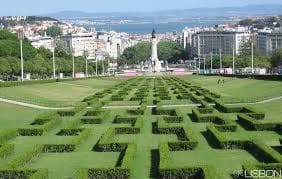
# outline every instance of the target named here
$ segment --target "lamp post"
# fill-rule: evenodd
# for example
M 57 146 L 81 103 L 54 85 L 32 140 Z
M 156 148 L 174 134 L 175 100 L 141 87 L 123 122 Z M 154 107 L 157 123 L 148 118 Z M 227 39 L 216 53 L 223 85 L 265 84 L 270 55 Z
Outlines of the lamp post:
M 56 77 L 56 72 L 55 59 L 55 53 L 56 43 L 54 38 L 53 41 L 53 79 L 57 78 Z
M 251 42 L 251 57 L 252 63 L 251 61 L 252 65 L 251 63 L 252 67 L 252 74 L 254 74 L 254 44 L 253 39 L 253 35 L 252 33 Z
M 232 69 L 232 73 L 235 74 L 235 46 L 233 41 L 233 56 Z
M 211 62 L 210 60 L 211 68 L 210 67 L 211 70 L 211 74 L 213 70 L 213 53 L 211 51 L 210 56 L 210 58 Z
M 71 48 L 72 58 L 72 77 L 75 78 L 75 63 L 74 50 L 75 49 Z
M 22 30 L 21 29 L 18 33 L 18 38 L 20 41 L 20 48 L 21 62 L 21 81 L 24 81 L 24 76 L 23 61 L 23 43 L 24 35 Z
M 206 63 L 205 62 L 206 58 L 205 55 L 203 59 L 204 65 L 204 74 L 206 74 Z
M 219 49 L 220 53 L 220 75 L 222 72 L 222 51 L 223 50 Z

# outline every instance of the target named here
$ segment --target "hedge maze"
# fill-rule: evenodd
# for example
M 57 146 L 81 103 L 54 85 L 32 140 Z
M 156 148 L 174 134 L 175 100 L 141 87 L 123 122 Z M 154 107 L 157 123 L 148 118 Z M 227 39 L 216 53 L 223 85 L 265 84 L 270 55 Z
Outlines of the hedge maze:
M 165 178 L 169 179 L 188 178 L 196 179 L 245 178 L 244 173 L 249 173 L 253 170 L 258 169 L 274 170 L 278 172 L 282 170 L 282 122 L 278 123 L 269 122 L 266 114 L 254 108 L 248 106 L 228 105 L 223 103 L 219 94 L 175 77 L 161 77 L 149 78 L 140 77 L 130 79 L 111 88 L 92 94 L 84 99 L 72 109 L 44 112 L 35 118 L 28 127 L 0 130 L 0 178 L 72 178 L 76 179 L 91 178 L 111 178 L 115 179 L 136 178 Z

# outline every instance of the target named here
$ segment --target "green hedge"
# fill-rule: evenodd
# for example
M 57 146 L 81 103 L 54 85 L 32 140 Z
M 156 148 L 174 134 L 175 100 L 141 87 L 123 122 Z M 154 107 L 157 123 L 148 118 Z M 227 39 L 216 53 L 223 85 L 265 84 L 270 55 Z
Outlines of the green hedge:
M 10 168 L 15 169 L 25 165 L 26 163 L 30 161 L 34 158 L 38 157 L 43 151 L 43 147 L 45 147 L 42 145 L 36 145 L 34 146 L 26 152 L 23 153 L 18 156 L 11 161 L 6 164 L 7 168 Z
M 47 179 L 48 177 L 48 170 L 46 169 L 28 170 L 23 170 L 5 169 L 0 169 L 0 178 L 7 179 L 17 179 L 21 178 L 32 179 Z
M 10 129 L 12 130 L 6 130 L 0 131 L 0 144 L 6 143 L 8 141 L 16 137 L 17 135 L 17 130 L 16 130 Z
M 134 160 L 137 149 L 137 146 L 134 144 L 129 144 L 123 149 L 124 153 L 123 155 L 121 152 L 122 158 L 121 165 L 116 167 L 117 168 L 105 168 L 89 169 L 88 172 L 88 177 L 91 178 L 129 178 L 130 176 L 130 171 L 132 167 L 133 160 Z M 84 177 L 85 175 L 85 170 L 80 172 L 80 176 Z
M 158 118 L 157 121 L 157 133 L 162 134 L 173 134 L 177 135 L 179 141 L 175 142 L 169 142 L 168 145 L 171 151 L 180 151 L 191 150 L 195 148 L 198 144 L 196 136 L 194 134 L 191 129 L 190 129 L 186 126 L 170 126 L 165 122 L 163 118 Z
M 270 147 L 261 142 L 257 140 L 248 141 L 246 140 L 229 140 L 219 131 L 212 125 L 208 125 L 210 126 L 207 126 L 207 133 L 208 135 L 211 139 L 214 144 L 223 149 L 241 149 L 246 150 L 250 153 L 260 161 L 267 163 L 269 163 L 282 162 L 282 156 L 276 151 Z
M 82 129 L 61 129 L 57 134 L 57 135 L 62 136 L 77 136 L 84 130 Z
M 210 179 L 218 179 L 218 175 L 215 173 L 214 169 L 209 166 L 186 166 L 176 167 L 172 162 L 172 158 L 171 153 L 169 147 L 167 143 L 161 143 L 159 146 L 160 163 L 159 164 L 159 172 L 160 178 L 167 179 L 181 178 L 185 178 Z
M 0 83 L 0 87 L 11 87 L 27 85 L 42 84 L 50 83 L 61 82 L 70 81 L 85 80 L 95 78 L 97 77 L 89 77 L 87 78 L 80 78 L 74 79 L 76 78 L 62 79 L 54 79 L 42 80 L 38 80 L 22 81 L 24 82 L 20 81 L 12 81 Z
M 4 159 L 10 155 L 14 153 L 14 151 L 15 145 L 13 144 L 0 144 L 0 159 Z
M 35 119 L 31 125 L 37 126 L 35 127 L 37 128 L 23 129 L 18 129 L 18 134 L 22 136 L 39 136 L 43 135 L 43 133 L 48 131 L 58 125 L 62 120 L 61 116 L 56 112 L 46 112 L 42 114 L 41 114 L 35 118 Z
M 112 140 L 116 134 L 116 129 L 114 128 L 109 128 L 101 137 L 96 145 L 95 144 L 94 150 L 97 150 L 103 152 L 120 152 L 127 148 L 128 143 L 121 143 L 113 142 Z
M 35 120 L 30 124 L 33 125 L 43 125 L 51 121 L 52 120 L 59 120 L 61 119 L 59 115 L 55 112 L 46 112 L 42 114 L 41 114 L 35 118 Z
M 41 128 L 34 128 L 30 129 L 18 129 L 18 134 L 21 136 L 42 136 L 44 132 L 45 131 Z
M 128 169 L 120 168 L 99 168 L 95 169 L 89 169 L 88 172 L 88 178 L 99 179 L 97 178 L 106 179 L 125 179 L 129 178 L 130 172 Z
M 263 131 L 267 130 L 274 131 L 281 131 L 282 127 L 282 123 L 278 123 L 262 122 L 260 119 L 259 121 L 254 118 L 253 118 L 246 114 L 240 114 L 236 117 L 238 117 L 238 121 L 241 125 L 250 130 Z
M 73 152 L 83 141 L 87 139 L 87 138 L 90 134 L 91 133 L 91 129 L 89 128 L 86 129 L 72 129 L 69 131 L 68 132 L 72 133 L 71 134 L 79 132 L 81 133 L 76 137 L 68 144 L 44 144 L 43 151 L 43 152 L 48 153 L 54 153 L 54 152 L 58 153 L 69 152 Z
M 81 118 L 81 123 L 86 124 L 101 124 L 103 121 L 104 120 L 100 117 L 95 117 L 87 116 L 89 117 L 85 117 Z
M 48 153 L 57 153 L 72 152 L 75 150 L 75 145 L 73 144 L 44 144 L 43 151 L 43 152 Z
M 250 142 L 246 148 L 246 150 L 254 156 L 260 161 L 266 163 L 281 163 L 282 161 L 282 157 L 279 152 L 275 151 L 274 149 L 269 146 L 266 145 L 262 142 L 257 140 L 253 140 L 255 141 Z
M 80 112 L 88 107 L 88 103 L 84 102 L 79 102 L 81 103 L 76 104 L 73 109 L 65 110 L 60 110 L 56 112 L 61 116 L 73 116 Z

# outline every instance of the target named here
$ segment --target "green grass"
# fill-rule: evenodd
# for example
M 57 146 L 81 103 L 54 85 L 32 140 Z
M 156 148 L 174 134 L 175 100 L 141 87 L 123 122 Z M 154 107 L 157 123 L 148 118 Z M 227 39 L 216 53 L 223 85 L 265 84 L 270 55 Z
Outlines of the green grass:
M 186 76 L 181 78 L 188 82 L 192 82 L 222 95 L 222 100 L 229 103 L 238 102 L 254 102 L 272 98 L 275 97 L 282 96 L 282 82 L 278 81 L 266 81 L 262 80 L 244 79 L 231 78 L 227 77 L 209 76 Z M 224 79 L 225 83 L 218 84 L 218 79 Z
M 2 129 L 17 128 L 24 127 L 28 127 L 31 125 L 30 124 L 38 114 L 42 113 L 42 111 L 40 110 L 24 107 L 23 107 L 16 105 L 9 104 L 1 102 L 0 103 L 0 130 Z
M 104 109 L 109 117 L 103 118 L 102 124 L 79 124 L 75 128 L 91 128 L 91 134 L 74 152 L 66 153 L 46 153 L 42 154 L 25 164 L 24 168 L 32 169 L 43 168 L 47 168 L 49 173 L 49 179 L 53 179 L 60 178 L 65 179 L 73 177 L 76 170 L 80 168 L 114 168 L 117 162 L 120 154 L 119 152 L 102 152 L 94 151 L 93 148 L 103 134 L 111 127 L 127 127 L 131 124 L 117 124 L 113 123 L 114 119 L 116 115 L 126 113 L 127 108 L 111 109 Z M 257 158 L 244 150 L 226 150 L 215 148 L 206 136 L 206 128 L 209 123 L 198 123 L 193 121 L 190 116 L 193 107 L 173 107 L 180 110 L 181 115 L 184 119 L 182 123 L 168 124 L 172 126 L 188 126 L 190 130 L 194 133 L 199 146 L 190 151 L 175 151 L 171 152 L 172 158 L 171 164 L 180 167 L 200 165 L 208 165 L 213 167 L 215 172 L 219 175 L 219 179 L 232 179 L 231 174 L 235 173 L 240 170 L 243 164 L 251 162 L 258 162 Z M 137 145 L 137 151 L 133 161 L 131 179 L 159 178 L 156 174 L 158 168 L 154 164 L 158 161 L 151 158 L 157 153 L 153 153 L 159 150 L 159 144 L 165 142 L 175 142 L 179 140 L 175 134 L 157 134 L 153 133 L 153 125 L 157 120 L 158 116 L 152 115 L 152 108 L 147 108 L 143 117 L 143 125 L 139 134 L 124 134 L 116 135 L 113 140 L 117 142 L 134 143 Z M 58 125 L 42 136 L 26 137 L 18 136 L 7 143 L 15 144 L 15 154 L 6 159 L 0 160 L 0 165 L 4 165 L 19 155 L 24 153 L 32 146 L 36 144 L 65 144 L 70 142 L 75 136 L 56 136 L 57 133 L 75 119 L 79 118 L 86 113 L 87 109 L 73 117 L 66 117 L 62 119 L 62 123 Z M 88 96 L 99 90 L 110 87 L 124 79 L 104 79 L 99 81 L 100 80 L 86 80 L 61 83 L 48 84 L 47 87 L 59 92 L 62 96 L 50 93 L 53 98 L 68 102 L 67 95 L 74 95 L 69 97 L 73 100 L 81 100 L 78 96 L 83 95 Z M 42 113 L 42 111 L 3 103 L 0 103 L 0 130 L 15 128 L 31 128 L 31 123 L 38 114 Z M 257 85 L 258 89 L 265 90 L 266 86 L 272 88 L 281 88 L 274 82 L 270 82 L 266 85 L 265 81 L 239 80 L 226 79 L 226 87 L 219 87 L 213 84 L 217 78 L 209 78 L 204 81 L 203 77 L 193 76 L 186 77 L 185 80 L 194 82 L 221 94 L 241 94 L 246 96 L 238 86 L 247 86 L 248 81 L 251 83 L 250 88 L 255 89 L 252 85 Z M 248 140 L 257 139 L 269 146 L 276 146 L 280 147 L 279 139 L 281 135 L 273 131 L 249 131 L 237 124 L 238 130 L 235 132 L 226 132 L 225 136 L 233 140 L 241 139 Z M 281 111 L 282 100 L 278 100 L 263 104 L 250 105 L 261 111 L 266 113 L 266 118 L 262 121 L 269 122 L 281 122 L 282 110 Z M 127 101 L 132 97 L 139 85 L 154 85 L 148 84 L 147 80 L 139 80 L 137 87 L 130 89 L 125 101 L 111 102 L 106 105 L 113 105 L 132 106 L 139 103 Z M 160 104 L 194 104 L 189 100 L 177 100 L 172 90 L 169 89 L 169 93 L 173 100 L 163 101 Z M 24 86 L 24 90 L 45 89 L 43 85 L 33 85 L 31 86 Z M 153 88 L 150 88 L 148 99 L 148 105 L 152 105 L 153 98 Z M 223 114 L 225 119 L 236 120 L 236 114 Z M 61 86 L 61 90 L 72 90 L 64 94 L 59 88 L 53 89 L 54 86 Z M 246 93 L 251 93 L 251 89 L 246 89 Z M 223 89 L 217 92 L 216 88 Z M 214 113 L 220 113 L 216 109 Z M 262 92 L 265 94 L 271 94 L 267 92 Z M 233 84 L 234 90 L 231 89 Z M 260 95 L 256 93 L 253 95 Z
M 80 101 L 85 97 L 96 92 L 112 86 L 124 80 L 120 78 L 115 79 L 113 78 L 103 78 L 101 79 L 94 79 L 71 81 L 55 83 L 41 84 L 21 86 L 6 88 L 0 88 L 0 97 L 13 100 L 35 104 L 51 107 L 57 107 L 72 106 L 76 103 Z

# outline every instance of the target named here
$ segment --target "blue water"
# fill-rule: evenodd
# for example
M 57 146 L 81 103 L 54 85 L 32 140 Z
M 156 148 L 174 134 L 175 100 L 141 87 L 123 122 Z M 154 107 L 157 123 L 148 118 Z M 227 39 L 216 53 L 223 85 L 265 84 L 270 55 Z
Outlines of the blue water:
M 154 23 L 142 24 L 123 24 L 105 25 L 101 25 L 95 26 L 95 27 L 97 31 L 108 30 L 113 30 L 119 32 L 125 32 L 133 34 L 144 34 L 151 33 L 152 29 L 156 29 L 157 33 L 174 32 L 179 32 L 185 27 L 210 27 L 223 22 L 217 21 L 205 21 L 197 22 L 193 21 L 195 22 L 179 23 L 178 22 L 159 24 Z M 86 26 L 86 28 L 90 28 L 92 26 Z

